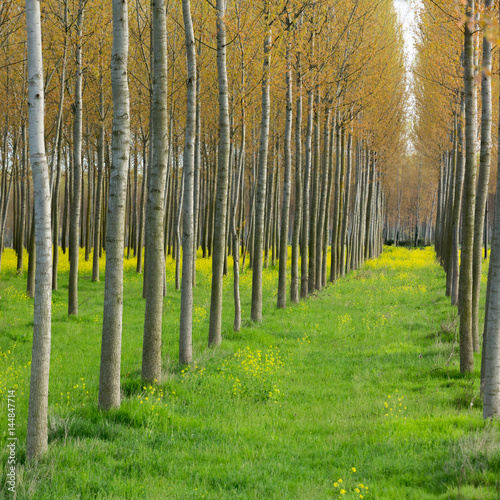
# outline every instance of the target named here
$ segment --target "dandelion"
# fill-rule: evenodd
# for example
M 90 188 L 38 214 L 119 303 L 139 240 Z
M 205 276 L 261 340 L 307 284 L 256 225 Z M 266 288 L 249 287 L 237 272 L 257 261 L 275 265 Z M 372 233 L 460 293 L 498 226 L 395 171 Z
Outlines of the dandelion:
M 351 472 L 355 473 L 356 472 L 356 468 L 354 467 L 352 467 L 351 470 Z

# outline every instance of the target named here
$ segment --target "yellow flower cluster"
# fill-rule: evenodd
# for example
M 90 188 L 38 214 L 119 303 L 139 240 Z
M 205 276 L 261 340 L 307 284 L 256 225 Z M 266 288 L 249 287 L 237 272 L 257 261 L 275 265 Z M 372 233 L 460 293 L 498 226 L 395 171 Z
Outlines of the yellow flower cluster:
M 387 397 L 387 401 L 384 402 L 384 416 L 388 418 L 392 417 L 396 419 L 400 417 L 407 418 L 403 415 L 407 409 L 407 406 L 403 406 L 404 404 L 403 402 L 404 396 L 399 396 L 399 394 L 396 394 L 396 397 L 393 397 L 389 394 Z M 395 392 L 398 393 L 397 389 Z
M 338 498 L 345 498 L 346 494 L 350 498 L 365 498 L 364 494 L 366 495 L 368 491 L 368 487 L 362 483 L 358 483 L 357 486 L 350 486 L 354 483 L 352 478 L 346 480 L 349 485 L 344 485 L 344 482 L 342 478 L 339 478 L 333 485 L 339 495 Z M 357 468 L 353 467 L 350 469 L 351 475 L 357 472 Z
M 304 333 L 302 337 L 303 338 L 297 338 L 297 341 L 302 344 L 311 343 L 311 342 L 307 333 Z
M 232 356 L 223 360 L 222 365 L 219 369 L 220 375 L 232 381 L 232 394 L 235 396 L 252 398 L 256 400 L 270 400 L 276 402 L 282 397 L 282 393 L 278 386 L 279 377 L 283 370 L 284 364 L 279 349 L 271 345 L 266 351 L 258 350 L 252 351 L 249 347 L 239 350 Z
M 14 343 L 11 348 L 4 352 L 0 349 L 0 400 L 6 404 L 6 400 L 5 396 L 8 390 L 16 389 L 16 396 L 22 396 L 28 392 L 28 372 L 32 361 L 28 361 L 24 364 L 19 364 L 15 358 L 14 353 L 17 345 Z
M 143 392 L 138 394 L 137 395 L 137 399 L 141 405 L 145 405 L 151 412 L 158 416 L 158 412 L 160 408 L 168 406 L 168 403 L 165 402 L 165 398 L 169 395 L 164 393 L 163 388 L 156 386 L 149 385 L 149 386 L 142 386 Z M 175 397 L 175 392 L 170 393 Z
M 371 269 L 376 270 L 390 269 L 399 271 L 402 269 L 414 270 L 420 268 L 424 268 L 428 266 L 429 262 L 435 260 L 435 253 L 432 247 L 427 247 L 424 249 L 417 251 L 401 247 L 385 247 L 383 252 L 379 258 L 368 261 L 365 266 Z
M 69 391 L 59 393 L 59 401 L 55 403 L 55 406 L 59 408 L 66 408 L 72 410 L 70 411 L 75 411 L 75 407 L 79 405 L 85 406 L 86 402 L 88 402 L 91 398 L 89 391 L 84 380 L 84 378 L 80 378 L 80 381 L 72 386 L 73 392 Z

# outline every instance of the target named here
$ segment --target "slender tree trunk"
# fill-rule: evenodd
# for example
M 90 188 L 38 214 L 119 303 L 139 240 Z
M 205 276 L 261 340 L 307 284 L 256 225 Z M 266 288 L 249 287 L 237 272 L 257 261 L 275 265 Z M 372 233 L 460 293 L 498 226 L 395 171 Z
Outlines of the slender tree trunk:
M 475 208 L 475 218 L 473 254 L 472 258 L 473 262 L 472 311 L 472 339 L 474 352 L 478 352 L 480 347 L 479 332 L 479 302 L 481 285 L 482 263 L 482 247 L 485 222 L 485 213 L 489 187 L 491 152 L 492 102 L 491 89 L 492 45 L 485 33 L 483 40 L 483 51 L 481 87 L 481 144 Z M 492 0 L 485 0 L 484 5 L 486 11 L 491 12 Z
M 279 264 L 279 276 L 277 308 L 286 308 L 286 289 L 288 245 L 289 219 L 289 214 L 291 190 L 291 141 L 293 112 L 292 79 L 290 53 L 290 45 L 288 45 L 286 55 L 287 70 L 286 71 L 286 88 L 287 86 L 286 101 L 285 136 L 284 151 L 284 181 L 283 198 L 281 220 L 280 245 Z
M 483 339 L 481 374 L 481 388 L 484 394 L 483 409 L 483 417 L 499 419 L 500 415 L 500 174 L 497 178 L 491 250 L 488 274 L 486 298 L 486 309 Z M 498 136 L 500 139 L 500 122 L 498 128 Z M 500 169 L 500 156 L 498 156 L 498 164 Z
M 462 203 L 465 166 L 465 161 L 463 135 L 463 122 L 465 102 L 463 93 L 462 92 L 461 105 L 461 109 L 458 120 L 458 136 L 457 159 L 457 176 L 455 184 L 455 190 L 452 225 L 452 247 L 451 264 L 452 268 L 451 273 L 451 301 L 452 305 L 458 305 L 459 267 L 459 241 L 460 219 Z
M 142 378 L 151 382 L 160 382 L 162 374 L 161 351 L 163 296 L 165 267 L 164 254 L 164 203 L 168 148 L 168 119 L 167 96 L 168 92 L 167 75 L 168 62 L 167 57 L 166 4 L 165 0 L 151 0 L 153 40 L 153 72 L 151 110 L 152 115 L 151 146 L 152 161 L 149 169 L 146 220 L 145 251 L 146 255 L 145 270 L 147 277 L 145 290 L 146 294 L 146 302 L 142 358 Z
M 341 132 L 340 117 L 337 112 L 336 137 L 336 154 L 335 189 L 333 209 L 333 222 L 331 244 L 331 256 L 330 283 L 336 281 L 338 274 L 338 263 L 339 259 L 338 250 L 339 228 L 340 212 L 341 185 L 342 166 L 342 158 L 343 150 L 341 140 Z
M 192 20 L 189 0 L 182 0 L 183 15 L 185 28 L 187 59 L 187 102 L 184 159 L 183 166 L 184 174 L 183 225 L 183 239 L 182 244 L 183 252 L 180 317 L 179 363 L 189 365 L 192 361 L 192 319 L 193 297 L 193 267 L 194 263 L 193 252 L 195 248 L 194 225 L 194 182 L 196 123 L 196 51 Z
M 305 149 L 305 160 L 304 173 L 303 196 L 302 224 L 301 253 L 301 287 L 300 294 L 301 298 L 307 297 L 309 290 L 309 278 L 308 274 L 309 270 L 308 261 L 309 236 L 310 230 L 309 221 L 310 223 L 310 191 L 311 161 L 312 133 L 313 129 L 314 95 L 311 89 L 308 92 L 308 116 Z
M 258 322 L 262 321 L 262 258 L 264 227 L 264 217 L 268 151 L 269 129 L 270 105 L 270 79 L 269 75 L 270 69 L 271 31 L 270 25 L 268 25 L 268 30 L 264 39 L 264 53 L 262 87 L 261 118 L 259 153 L 258 175 L 256 197 L 255 226 L 255 236 L 253 254 L 251 317 L 252 321 Z M 269 1 L 265 0 L 265 13 L 266 25 L 269 21 Z
M 37 259 L 35 285 L 34 320 L 28 417 L 26 456 L 28 460 L 34 460 L 48 449 L 48 430 L 47 426 L 51 333 L 52 263 L 51 212 L 49 174 L 44 141 L 44 90 L 40 9 L 40 1 L 26 0 L 26 13 L 29 96 L 28 108 L 29 112 L 29 146 L 33 178 Z
M 28 149 L 25 124 L 23 122 L 22 127 L 22 141 L 23 145 L 22 154 L 22 158 L 20 186 L 20 203 L 19 226 L 19 232 L 17 248 L 17 274 L 21 276 L 23 275 L 23 261 L 24 239 L 24 232 L 26 217 L 26 180 L 28 168 L 27 155 L 27 147 Z M 56 251 L 57 249 L 57 243 L 56 245 Z
M 239 249 L 240 228 L 237 224 L 236 219 L 236 214 L 240 197 L 240 190 L 241 178 L 243 177 L 244 167 L 245 135 L 245 118 L 244 105 L 242 102 L 242 125 L 241 148 L 241 152 L 239 160 L 239 164 L 237 164 L 237 171 L 232 210 L 232 226 L 233 248 L 233 290 L 235 306 L 235 314 L 233 327 L 234 331 L 239 331 L 241 327 L 241 305 L 239 285 L 239 269 L 240 247 Z M 240 200 L 243 200 L 242 195 Z
M 316 258 L 317 236 L 317 230 L 319 189 L 320 161 L 320 97 L 318 87 L 315 91 L 316 110 L 314 114 L 313 159 L 312 165 L 311 188 L 310 218 L 309 227 L 309 258 L 308 281 L 308 291 L 311 295 L 317 288 L 316 281 Z
M 348 136 L 346 157 L 347 156 L 345 179 L 345 190 L 343 208 L 342 225 L 340 237 L 340 276 L 344 277 L 346 272 L 347 264 L 347 255 L 346 248 L 348 241 L 348 233 L 347 233 L 349 221 L 350 205 L 351 177 L 352 165 L 352 135 L 350 132 Z
M 105 133 L 104 126 L 104 107 L 103 84 L 103 79 L 102 68 L 101 66 L 100 83 L 100 100 L 99 107 L 100 121 L 98 141 L 98 161 L 97 165 L 98 171 L 96 198 L 94 218 L 93 262 L 92 281 L 99 282 L 99 251 L 101 246 L 100 233 L 101 220 L 102 190 L 104 163 L 104 137 Z
M 112 163 L 111 167 L 107 216 L 105 288 L 98 406 L 101 411 L 120 406 L 120 383 L 123 289 L 124 224 L 125 218 L 126 192 L 130 145 L 130 107 L 127 75 L 128 59 L 128 5 L 126 0 L 113 0 L 113 44 L 111 62 L 111 77 L 113 97 Z
M 139 222 L 138 243 L 136 273 L 142 273 L 143 248 L 144 241 L 145 233 L 144 235 L 145 217 L 146 210 L 147 188 L 147 166 L 148 162 L 146 148 L 146 141 L 143 140 L 143 144 L 142 165 L 143 168 L 142 175 L 141 196 Z
M 35 218 L 34 207 L 33 212 L 30 231 L 29 244 L 29 256 L 28 265 L 27 288 L 27 293 L 32 299 L 35 295 L 35 281 L 36 259 L 35 229 Z
M 468 0 L 467 9 L 467 19 L 465 26 L 464 58 L 465 62 L 464 78 L 465 82 L 465 132 L 466 152 L 463 227 L 463 233 L 460 272 L 459 293 L 460 329 L 460 372 L 472 372 L 474 368 L 472 333 L 472 305 L 473 265 L 474 213 L 474 206 L 476 182 L 476 108 L 475 103 L 476 95 L 474 77 L 474 28 L 475 0 Z
M 331 110 L 328 104 L 325 110 L 325 118 L 323 138 L 323 152 L 322 165 L 321 188 L 321 196 L 319 200 L 318 218 L 316 232 L 316 276 L 315 280 L 316 284 L 316 289 L 320 290 L 324 287 L 322 281 L 323 271 L 322 267 L 323 261 L 322 257 L 323 247 L 323 237 L 326 215 L 329 166 L 329 157 L 330 147 L 329 143 L 330 135 L 330 122 Z M 318 192 L 319 190 L 319 183 L 318 185 Z
M 214 227 L 215 239 L 213 248 L 212 267 L 212 282 L 210 316 L 208 346 L 219 346 L 222 340 L 221 332 L 222 326 L 222 293 L 224 262 L 226 251 L 226 228 L 227 206 L 227 194 L 229 179 L 230 129 L 229 112 L 227 66 L 226 61 L 226 28 L 225 24 L 226 4 L 225 0 L 217 0 L 216 4 L 217 24 L 217 62 L 219 97 L 219 134 L 217 178 Z
M 176 240 L 175 250 L 174 254 L 175 254 L 176 269 L 175 274 L 175 287 L 178 292 L 181 288 L 181 269 L 180 265 L 181 257 L 181 229 L 182 211 L 184 191 L 184 184 L 185 180 L 184 176 L 185 172 L 183 168 L 181 175 L 181 182 L 177 208 L 177 215 L 175 227 L 175 236 Z
M 68 314 L 78 316 L 78 278 L 80 227 L 80 215 L 82 196 L 82 87 L 83 82 L 82 51 L 82 42 L 83 38 L 82 33 L 83 22 L 84 0 L 79 0 L 79 4 L 77 24 L 77 43 L 76 54 L 77 72 L 75 82 L 74 121 L 73 156 L 73 194 L 71 214 L 70 235 L 70 267 L 68 293 Z
M 301 133 L 302 111 L 302 80 L 301 71 L 300 52 L 296 55 L 297 87 L 296 113 L 295 128 L 295 189 L 294 212 L 294 219 L 292 239 L 291 274 L 291 283 L 290 287 L 291 303 L 299 303 L 299 258 L 300 248 L 299 250 L 301 223 L 302 201 L 302 144 Z

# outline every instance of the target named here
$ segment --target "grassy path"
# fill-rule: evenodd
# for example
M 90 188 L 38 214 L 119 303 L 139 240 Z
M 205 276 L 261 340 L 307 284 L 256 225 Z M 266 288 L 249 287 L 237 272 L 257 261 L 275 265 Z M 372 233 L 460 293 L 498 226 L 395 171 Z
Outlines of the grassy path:
M 132 261 L 126 270 L 122 370 L 123 404 L 119 410 L 101 415 L 96 408 L 98 384 L 103 285 L 89 282 L 90 269 L 81 268 L 79 319 L 66 318 L 67 275 L 62 267 L 60 290 L 54 294 L 53 337 L 50 391 L 50 449 L 36 469 L 18 466 L 17 498 L 274 499 L 321 499 L 338 498 L 395 499 L 458 498 L 483 500 L 500 498 L 500 426 L 483 422 L 478 382 L 480 357 L 476 357 L 477 370 L 473 376 L 460 376 L 458 366 L 455 313 L 444 293 L 444 275 L 431 250 L 386 249 L 382 257 L 298 305 L 279 312 L 276 307 L 277 268 L 264 271 L 264 323 L 255 326 L 249 322 L 251 273 L 242 275 L 243 329 L 232 333 L 231 275 L 226 278 L 222 348 L 206 350 L 209 308 L 210 262 L 199 260 L 194 317 L 194 364 L 183 369 L 177 366 L 177 354 L 180 292 L 176 292 L 169 273 L 164 319 L 164 364 L 169 374 L 159 387 L 143 386 L 140 375 L 144 307 L 141 278 L 134 273 Z M 0 277 L 0 424 L 2 464 L 6 459 L 7 413 L 6 392 L 14 387 L 17 393 L 18 459 L 23 463 L 31 348 L 32 302 L 24 296 L 24 281 L 14 275 L 5 252 Z M 7 497 L 3 468 L 0 495 Z

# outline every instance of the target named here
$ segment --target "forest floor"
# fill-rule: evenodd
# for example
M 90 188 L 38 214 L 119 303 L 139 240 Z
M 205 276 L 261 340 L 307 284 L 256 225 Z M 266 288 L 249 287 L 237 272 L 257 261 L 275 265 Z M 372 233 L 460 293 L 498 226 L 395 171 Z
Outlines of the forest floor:
M 251 271 L 245 270 L 241 277 L 243 324 L 240 332 L 233 332 L 232 271 L 224 280 L 223 346 L 207 349 L 210 294 L 210 260 L 198 259 L 194 314 L 194 363 L 188 367 L 178 366 L 180 291 L 175 291 L 172 260 L 167 261 L 168 296 L 165 300 L 163 330 L 164 381 L 157 387 L 143 384 L 140 377 L 145 302 L 142 298 L 142 276 L 135 274 L 135 260 L 126 261 L 122 355 L 122 406 L 117 410 L 100 414 L 97 407 L 104 282 L 91 283 L 91 263 L 81 262 L 78 318 L 67 318 L 68 258 L 60 257 L 59 290 L 54 294 L 49 406 L 49 452 L 35 465 L 24 464 L 31 354 L 33 301 L 25 296 L 25 278 L 16 276 L 14 254 L 9 249 L 4 253 L 0 278 L 0 463 L 7 463 L 7 391 L 16 391 L 17 498 L 204 499 L 324 499 L 335 498 L 396 499 L 500 499 L 500 425 L 483 421 L 479 385 L 480 354 L 475 355 L 476 371 L 471 375 L 459 374 L 456 312 L 445 295 L 445 277 L 432 249 L 413 250 L 386 248 L 380 257 L 304 301 L 281 310 L 276 309 L 277 266 L 264 271 L 263 323 L 250 323 Z M 1 472 L 0 497 L 9 498 L 4 464 Z

